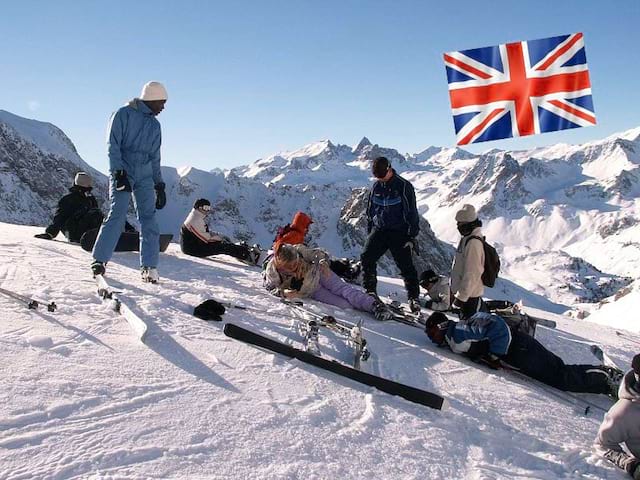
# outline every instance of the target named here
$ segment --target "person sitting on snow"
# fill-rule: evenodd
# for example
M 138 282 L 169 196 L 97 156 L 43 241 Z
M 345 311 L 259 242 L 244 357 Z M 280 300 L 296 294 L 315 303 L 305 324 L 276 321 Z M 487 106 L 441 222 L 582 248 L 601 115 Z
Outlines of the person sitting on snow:
M 618 392 L 618 400 L 607 413 L 599 429 L 594 445 L 598 453 L 611 462 L 628 473 L 634 480 L 640 480 L 640 354 L 636 354 L 632 361 L 632 369 L 625 374 Z M 622 448 L 623 443 L 627 451 Z
M 69 188 L 69 192 L 59 200 L 52 223 L 46 228 L 45 233 L 35 234 L 36 238 L 51 240 L 57 236 L 60 231 L 69 241 L 78 243 L 82 235 L 88 230 L 100 227 L 103 220 L 103 214 L 99 207 L 96 199 L 92 193 L 92 178 L 87 172 L 78 172 L 75 176 L 73 186 Z
M 273 251 L 276 251 L 281 244 L 285 244 L 296 245 L 301 244 L 306 245 L 305 238 L 313 221 L 310 216 L 299 210 L 294 216 L 293 221 L 289 224 L 279 229 L 273 244 Z M 331 270 L 339 276 L 350 282 L 354 282 L 358 279 L 361 269 L 361 263 L 347 258 L 334 258 L 332 257 L 329 262 Z
M 420 280 L 420 286 L 426 290 L 429 298 L 425 302 L 425 308 L 435 311 L 445 311 L 450 310 L 450 298 L 451 296 L 448 277 L 437 275 L 431 268 L 421 273 Z
M 427 320 L 425 330 L 431 341 L 440 346 L 447 346 L 455 353 L 463 354 L 477 361 L 483 361 L 493 368 L 500 368 L 504 362 L 505 367 L 516 370 L 543 383 L 564 391 L 598 393 L 616 397 L 618 387 L 624 373 L 615 368 L 601 365 L 568 365 L 560 358 L 547 349 L 533 337 L 518 331 L 511 331 L 503 318 L 497 315 L 484 312 L 479 312 L 467 319 L 458 322 L 448 319 L 443 312 L 435 312 Z
M 188 255 L 199 257 L 205 257 L 213 255 L 224 254 L 229 255 L 251 265 L 257 265 L 260 258 L 260 249 L 256 246 L 251 247 L 243 243 L 234 243 L 229 239 L 221 234 L 209 231 L 207 220 L 211 212 L 211 204 L 209 200 L 201 198 L 194 203 L 193 208 L 187 217 L 181 228 L 180 243 L 182 252 Z
M 329 254 L 323 250 L 299 245 L 281 244 L 267 264 L 264 274 L 264 285 L 267 290 L 288 299 L 306 297 L 341 308 L 350 308 L 373 313 L 376 319 L 385 321 L 392 319 L 392 314 L 385 304 L 357 287 L 344 281 L 329 268 Z

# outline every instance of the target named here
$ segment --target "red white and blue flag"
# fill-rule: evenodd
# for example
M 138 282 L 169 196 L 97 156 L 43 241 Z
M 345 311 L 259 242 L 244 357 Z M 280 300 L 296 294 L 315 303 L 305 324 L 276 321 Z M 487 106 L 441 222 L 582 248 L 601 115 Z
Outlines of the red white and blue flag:
M 536 134 L 572 128 L 595 125 L 596 121 L 586 58 L 583 33 L 505 44 L 444 54 L 453 117 L 458 145 Z

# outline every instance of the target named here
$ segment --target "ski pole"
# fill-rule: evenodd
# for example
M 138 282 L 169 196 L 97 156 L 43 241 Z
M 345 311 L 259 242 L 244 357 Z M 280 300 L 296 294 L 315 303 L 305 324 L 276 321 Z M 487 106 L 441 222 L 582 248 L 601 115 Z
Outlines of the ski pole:
M 47 302 L 28 297 L 6 289 L 0 287 L 0 293 L 6 296 L 26 305 L 28 309 L 37 309 L 41 304 L 46 305 L 48 311 L 53 312 L 57 309 L 57 305 L 53 302 Z

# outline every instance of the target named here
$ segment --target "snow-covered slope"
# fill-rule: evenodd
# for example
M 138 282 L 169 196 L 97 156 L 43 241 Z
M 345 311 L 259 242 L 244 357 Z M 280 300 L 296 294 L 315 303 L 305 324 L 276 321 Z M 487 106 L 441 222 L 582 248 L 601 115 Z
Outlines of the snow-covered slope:
M 46 225 L 51 219 L 52 211 L 59 199 L 73 184 L 73 179 L 76 173 L 81 170 L 87 171 L 93 176 L 95 188 L 94 192 L 100 201 L 106 200 L 108 188 L 106 176 L 87 164 L 78 154 L 72 142 L 60 129 L 49 123 L 28 119 L 0 110 L 0 221 L 24 224 Z
M 204 322 L 190 315 L 195 304 L 212 297 L 259 309 L 260 315 L 229 309 L 224 319 L 300 346 L 300 337 L 285 316 L 288 308 L 261 290 L 260 272 L 226 257 L 216 261 L 184 257 L 174 244 L 161 258 L 161 284 L 140 284 L 136 253 L 116 254 L 107 274 L 151 326 L 146 346 L 136 341 L 127 323 L 99 301 L 88 271 L 89 254 L 70 244 L 33 239 L 39 228 L 0 224 L 0 287 L 55 300 L 59 307 L 56 313 L 29 310 L 0 296 L 3 387 L 0 391 L 0 477 L 8 479 L 132 478 L 267 479 L 297 478 L 466 479 L 494 478 L 623 479 L 627 477 L 594 455 L 590 447 L 603 414 L 594 409 L 589 416 L 541 388 L 502 372 L 488 371 L 431 345 L 421 330 L 397 323 L 378 323 L 365 313 L 334 311 L 318 304 L 311 307 L 352 321 L 363 317 L 372 356 L 363 368 L 389 378 L 440 393 L 448 398 L 451 408 L 440 413 L 225 338 L 221 324 Z M 559 330 L 538 329 L 540 341 L 571 362 L 593 362 L 586 343 L 599 343 L 621 365 L 627 365 L 640 340 L 637 336 L 618 337 L 610 327 L 554 316 Z M 350 351 L 333 333 L 322 333 L 321 346 L 325 356 L 348 362 Z M 382 279 L 383 292 L 391 295 L 402 290 L 398 280 Z M 590 399 L 606 406 L 612 404 L 608 399 L 591 395 Z

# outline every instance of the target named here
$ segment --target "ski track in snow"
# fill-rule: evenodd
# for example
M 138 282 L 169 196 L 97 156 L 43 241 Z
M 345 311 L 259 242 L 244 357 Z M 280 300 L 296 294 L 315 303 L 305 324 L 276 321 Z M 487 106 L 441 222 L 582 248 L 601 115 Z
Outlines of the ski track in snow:
M 289 316 L 293 312 L 262 290 L 260 271 L 225 257 L 215 261 L 184 257 L 174 243 L 161 257 L 159 286 L 140 284 L 137 253 L 116 254 L 108 267 L 108 280 L 149 324 L 146 346 L 136 340 L 126 321 L 98 298 L 89 271 L 90 255 L 73 245 L 33 239 L 39 228 L 0 224 L 0 287 L 57 302 L 57 312 L 27 310 L 24 306 L 0 295 L 3 388 L 0 392 L 0 479 L 139 478 L 171 478 L 332 479 L 336 478 L 469 479 L 622 479 L 626 477 L 593 454 L 590 446 L 603 415 L 598 411 L 584 417 L 572 405 L 523 380 L 479 367 L 431 345 L 422 330 L 394 322 L 378 323 L 367 314 L 342 312 L 309 301 L 309 307 L 353 322 L 362 316 L 372 358 L 362 364 L 366 371 L 445 395 L 451 406 L 442 412 L 422 407 L 308 365 L 242 344 L 223 335 L 221 322 L 206 323 L 192 316 L 193 306 L 210 297 L 262 310 L 258 313 L 228 309 L 224 319 L 300 347 L 301 339 Z M 612 328 L 548 314 L 558 322 L 558 330 L 539 328 L 541 341 L 570 362 L 595 362 L 584 342 L 600 344 L 618 364 L 627 366 L 637 347 L 634 336 L 617 336 Z M 351 364 L 353 352 L 335 333 L 321 330 L 320 347 L 323 356 Z M 381 280 L 382 294 L 401 290 L 399 280 Z M 612 404 L 607 398 L 585 397 L 607 406 Z

